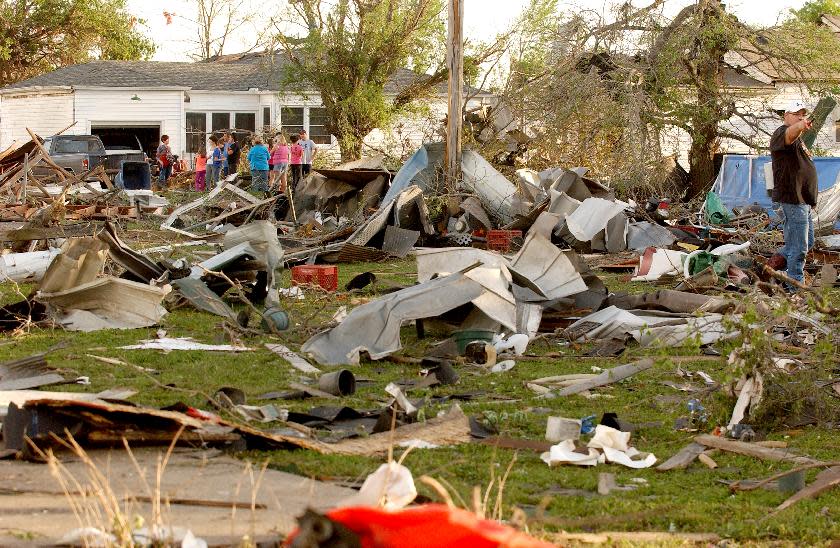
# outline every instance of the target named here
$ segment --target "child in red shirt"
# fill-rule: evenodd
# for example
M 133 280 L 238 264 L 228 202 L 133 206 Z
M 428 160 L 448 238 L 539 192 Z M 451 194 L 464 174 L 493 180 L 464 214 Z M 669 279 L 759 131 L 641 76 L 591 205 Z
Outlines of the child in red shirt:
M 206 152 L 202 151 L 197 153 L 195 168 L 195 191 L 204 191 L 206 187 L 206 169 L 207 157 Z
M 297 189 L 298 184 L 302 177 L 302 160 L 304 151 L 302 146 L 298 143 L 299 139 L 298 135 L 292 135 L 290 137 L 292 144 L 290 148 L 290 164 L 292 179 L 291 186 L 293 190 Z

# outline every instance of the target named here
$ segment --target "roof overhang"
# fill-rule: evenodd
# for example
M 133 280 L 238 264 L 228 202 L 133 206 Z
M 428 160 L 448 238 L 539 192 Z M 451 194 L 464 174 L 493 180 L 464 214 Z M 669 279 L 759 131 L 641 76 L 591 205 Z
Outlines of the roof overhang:
M 74 87 L 70 86 L 26 86 L 28 87 L 6 88 L 0 89 L 0 95 L 28 95 L 41 92 L 64 92 L 68 94 L 72 93 Z

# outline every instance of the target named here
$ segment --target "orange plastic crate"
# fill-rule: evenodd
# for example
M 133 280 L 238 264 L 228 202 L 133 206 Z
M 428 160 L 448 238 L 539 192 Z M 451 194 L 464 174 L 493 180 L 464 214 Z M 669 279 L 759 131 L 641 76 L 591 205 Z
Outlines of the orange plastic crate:
M 489 230 L 486 237 L 487 247 L 489 249 L 505 252 L 509 251 L 511 246 L 511 242 L 513 238 L 522 238 L 522 230 Z
M 308 284 L 317 285 L 328 291 L 336 291 L 338 286 L 338 267 L 334 265 L 301 265 L 292 267 L 292 282 L 294 285 L 303 284 Z

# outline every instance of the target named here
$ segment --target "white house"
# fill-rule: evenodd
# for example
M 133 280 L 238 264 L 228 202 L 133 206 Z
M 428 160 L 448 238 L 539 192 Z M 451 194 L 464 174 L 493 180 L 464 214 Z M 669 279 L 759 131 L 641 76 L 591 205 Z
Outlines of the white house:
M 228 55 L 209 62 L 95 61 L 66 67 L 0 88 L 0 151 L 16 141 L 28 141 L 27 127 L 45 138 L 69 126 L 68 134 L 98 134 L 106 141 L 129 147 L 138 138 L 147 154 L 152 155 L 162 134 L 169 135 L 172 152 L 189 159 L 206 144 L 208 133 L 234 128 L 245 133 L 266 128 L 281 129 L 288 134 L 304 128 L 320 148 L 338 152 L 337 142 L 325 129 L 325 111 L 316 90 L 304 95 L 283 93 L 281 87 L 283 65 L 279 56 L 263 53 Z M 377 149 L 399 147 L 409 153 L 429 137 L 430 124 L 414 116 L 397 122 L 390 132 L 373 131 L 366 140 L 366 145 Z M 436 99 L 426 102 L 435 124 L 445 116 L 447 87 L 445 83 L 435 89 Z M 386 84 L 386 94 L 392 96 L 422 75 L 402 69 Z M 468 88 L 469 107 L 495 103 L 495 95 Z

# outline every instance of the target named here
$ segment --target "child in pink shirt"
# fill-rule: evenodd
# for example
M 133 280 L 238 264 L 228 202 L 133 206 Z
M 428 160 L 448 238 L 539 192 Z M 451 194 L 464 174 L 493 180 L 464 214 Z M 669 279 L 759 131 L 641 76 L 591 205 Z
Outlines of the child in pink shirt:
M 302 161 L 304 150 L 302 146 L 298 143 L 299 139 L 298 135 L 293 134 L 290 138 L 292 144 L 290 148 L 290 165 L 292 177 L 292 189 L 296 190 L 299 183 L 302 177 Z
M 290 157 L 290 148 L 282 134 L 278 134 L 276 139 L 275 146 L 272 150 L 272 156 L 271 157 L 273 166 L 271 174 L 270 187 L 271 189 L 275 188 L 275 184 L 277 184 L 281 193 L 285 193 L 287 182 L 287 175 Z
M 206 187 L 206 167 L 207 159 L 206 152 L 202 151 L 197 154 L 195 168 L 195 191 L 204 191 Z

